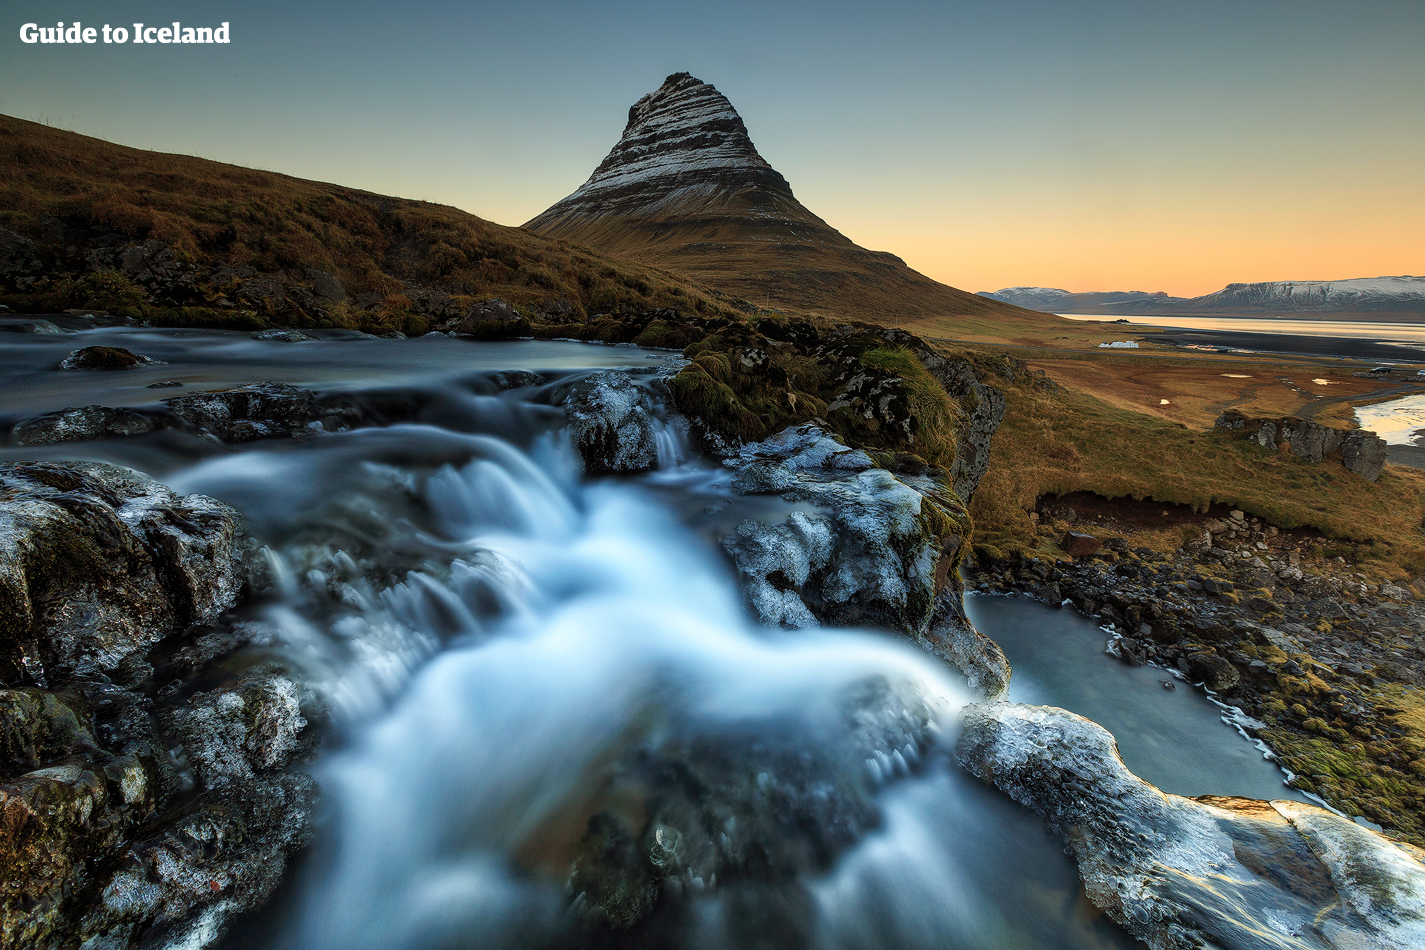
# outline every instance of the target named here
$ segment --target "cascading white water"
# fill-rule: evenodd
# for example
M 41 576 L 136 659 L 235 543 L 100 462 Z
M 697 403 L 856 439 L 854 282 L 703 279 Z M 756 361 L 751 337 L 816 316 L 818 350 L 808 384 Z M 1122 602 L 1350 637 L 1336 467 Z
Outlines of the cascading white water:
M 580 939 L 567 882 L 591 816 L 605 801 L 630 755 L 711 735 L 748 745 L 748 768 L 755 766 L 761 726 L 792 730 L 807 757 L 826 757 L 842 782 L 863 789 L 873 804 L 882 780 L 906 779 L 920 758 L 938 749 L 888 748 L 869 761 L 843 762 L 835 745 L 847 739 L 842 697 L 863 684 L 893 682 L 925 698 L 947 723 L 968 697 L 928 658 L 885 637 L 853 633 L 778 634 L 751 625 L 727 570 L 711 550 L 628 485 L 611 483 L 579 489 L 573 498 L 518 450 L 484 440 L 481 457 L 460 468 L 444 467 L 426 479 L 422 492 L 440 532 L 469 556 L 500 564 L 503 571 L 458 566 L 436 591 L 428 577 L 383 600 L 378 609 L 434 640 L 458 639 L 423 668 L 392 710 L 356 732 L 350 746 L 317 770 L 333 815 L 324 851 L 305 887 L 285 945 L 307 948 L 529 946 Z M 822 886 L 828 895 L 884 874 L 886 863 L 937 864 L 945 844 L 921 840 L 902 804 L 865 852 Z M 688 879 L 682 893 L 692 910 L 680 918 L 680 931 L 692 945 L 739 945 L 744 932 L 728 915 L 715 880 Z M 838 938 L 837 901 L 822 897 L 788 915 L 791 931 L 833 945 L 862 943 Z M 952 884 L 948 904 L 966 907 L 972 885 L 942 866 L 930 879 Z M 501 603 L 493 623 L 473 619 L 491 611 L 476 602 L 495 591 Z M 968 937 L 980 927 L 970 915 L 951 931 Z M 925 916 L 908 905 L 897 914 L 910 923 Z M 753 781 L 777 782 L 762 771 Z

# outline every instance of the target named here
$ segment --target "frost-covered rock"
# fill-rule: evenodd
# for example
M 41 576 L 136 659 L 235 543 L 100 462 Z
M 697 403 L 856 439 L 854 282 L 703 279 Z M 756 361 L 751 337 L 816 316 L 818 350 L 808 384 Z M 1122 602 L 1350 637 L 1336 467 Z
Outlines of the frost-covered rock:
M 588 474 L 647 471 L 657 465 L 657 450 L 653 424 L 651 397 L 624 372 L 606 371 L 592 374 L 577 383 L 567 397 L 564 406 L 569 434 Z
M 204 495 L 180 495 L 139 473 L 106 463 L 17 462 L 0 465 L 0 656 L 0 662 L 43 684 L 47 670 L 71 673 L 110 673 L 130 659 L 140 660 L 162 636 L 191 624 L 211 622 L 236 601 L 245 573 L 246 550 L 240 515 L 232 508 Z
M 949 566 L 968 532 L 968 519 L 959 501 L 931 468 L 922 474 L 897 476 L 874 465 L 867 453 L 849 449 L 816 425 L 807 424 L 789 428 L 770 439 L 746 447 L 726 464 L 736 469 L 732 489 L 746 494 L 775 493 L 808 506 L 812 511 L 794 511 L 780 524 L 748 520 L 722 542 L 738 568 L 748 598 L 763 622 L 790 626 L 870 624 L 914 634 L 926 629 L 937 592 L 949 579 Z
M 259 772 L 285 766 L 298 747 L 298 736 L 307 724 L 301 713 L 299 688 L 294 681 L 278 671 L 254 670 L 229 687 L 193 695 L 184 706 L 169 715 L 170 728 L 183 744 L 183 749 L 202 786 L 221 787 Z
M 300 330 L 275 328 L 251 333 L 253 340 L 277 342 L 295 343 L 316 341 L 318 338 Z
M 201 948 L 216 942 L 233 916 L 263 906 L 280 882 L 289 857 L 309 842 L 317 789 L 314 781 L 306 775 L 283 773 L 233 782 L 230 786 L 198 796 L 172 817 L 150 829 L 151 834 L 130 845 L 111 866 L 88 913 L 74 925 L 70 945 L 111 948 L 160 946 Z
M 267 381 L 249 384 L 227 390 L 193 393 L 164 400 L 164 405 L 175 415 L 190 425 L 209 433 L 226 443 L 240 443 L 266 437 L 294 435 L 304 431 L 316 417 L 315 392 L 286 384 Z
M 1091 721 L 1057 708 L 997 703 L 968 707 L 956 751 L 965 768 L 1040 814 L 1076 859 L 1087 894 L 1096 905 L 1155 950 L 1209 947 L 1224 950 L 1412 950 L 1425 944 L 1425 852 L 1370 831 L 1325 810 L 1294 802 L 1205 797 L 1194 800 L 1166 794 L 1131 774 L 1122 762 L 1112 735 Z

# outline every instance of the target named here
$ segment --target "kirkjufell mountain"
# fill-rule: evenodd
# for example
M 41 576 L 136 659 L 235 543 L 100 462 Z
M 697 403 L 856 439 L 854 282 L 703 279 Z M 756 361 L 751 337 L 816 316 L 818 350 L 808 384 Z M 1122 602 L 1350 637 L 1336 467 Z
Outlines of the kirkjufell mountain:
M 680 72 L 632 105 L 621 139 L 579 189 L 524 225 L 528 229 L 628 259 L 673 270 L 761 305 L 884 321 L 1003 312 L 1023 314 L 1019 308 L 941 284 L 913 270 L 895 255 L 861 248 L 799 202 L 786 179 L 758 153 L 739 114 L 716 87 Z

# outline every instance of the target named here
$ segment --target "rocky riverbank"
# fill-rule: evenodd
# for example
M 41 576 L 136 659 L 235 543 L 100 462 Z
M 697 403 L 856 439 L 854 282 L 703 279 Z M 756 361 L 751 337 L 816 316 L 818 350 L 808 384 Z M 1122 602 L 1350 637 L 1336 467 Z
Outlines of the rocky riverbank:
M 262 904 L 280 879 L 287 857 L 306 842 L 315 789 L 311 780 L 286 768 L 304 749 L 303 693 L 294 675 L 276 663 L 255 666 L 236 679 L 213 679 L 199 692 L 194 685 L 242 637 L 223 634 L 225 612 L 244 597 L 252 548 L 236 510 L 201 495 L 179 495 L 133 471 L 101 463 L 19 463 L 0 464 L 0 659 L 8 687 L 0 690 L 0 817 L 5 833 L 0 844 L 0 948 L 75 946 L 92 937 L 107 947 L 179 942 L 215 932 L 231 915 Z
M 1051 604 L 1067 604 L 1113 629 L 1107 649 L 1126 663 L 1159 665 L 1203 686 L 1247 714 L 1238 724 L 1268 745 L 1292 774 L 1292 784 L 1353 815 L 1363 815 L 1402 839 L 1425 845 L 1425 734 L 1419 719 L 1425 676 L 1425 587 L 1373 582 L 1341 556 L 1327 557 L 1319 540 L 1303 531 L 1286 532 L 1239 511 L 1210 512 L 1198 518 L 1198 534 L 1184 546 L 1168 552 L 1136 544 L 1132 527 L 1105 514 L 1088 522 L 1072 505 L 1046 498 L 1036 513 L 1044 536 L 1061 540 L 1052 553 L 974 566 L 975 588 L 987 592 L 1019 592 Z M 1086 510 L 1112 507 L 1101 500 L 1079 505 Z

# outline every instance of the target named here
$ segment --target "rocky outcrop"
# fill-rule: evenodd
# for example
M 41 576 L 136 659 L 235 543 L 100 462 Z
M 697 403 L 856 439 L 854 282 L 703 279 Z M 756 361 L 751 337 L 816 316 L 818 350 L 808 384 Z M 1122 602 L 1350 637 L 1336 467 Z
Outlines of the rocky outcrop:
M 1307 461 L 1317 463 L 1338 454 L 1344 467 L 1373 482 L 1380 477 L 1387 455 L 1387 444 L 1373 432 L 1360 430 L 1346 430 L 1329 427 L 1295 417 L 1263 418 L 1248 418 L 1238 410 L 1232 409 L 1222 413 L 1215 422 L 1216 428 L 1238 433 L 1253 443 L 1271 451 L 1286 450 Z
M 242 443 L 264 438 L 302 436 L 326 425 L 337 429 L 348 421 L 355 408 L 338 401 L 319 402 L 315 392 L 283 383 L 263 382 L 222 390 L 193 393 L 163 400 L 159 409 L 153 406 L 116 408 L 95 405 L 61 410 L 18 422 L 11 430 L 11 441 L 19 445 L 39 445 L 138 435 L 162 429 L 175 428 L 213 438 L 226 443 Z M 165 388 L 182 384 L 164 383 L 151 386 Z
M 622 371 L 606 371 L 592 374 L 579 381 L 565 399 L 564 405 L 567 427 L 586 474 L 600 474 L 646 471 L 656 466 L 658 458 L 653 429 L 652 401 L 648 393 Z
M 779 720 L 778 727 L 757 730 L 758 742 L 748 742 L 744 730 L 723 734 L 674 722 L 660 729 L 660 741 L 641 744 L 618 764 L 581 841 L 568 886 L 575 909 L 595 930 L 624 931 L 689 897 L 715 891 L 742 895 L 753 920 L 787 914 L 787 908 L 809 900 L 807 883 L 883 822 L 875 791 L 922 769 L 940 712 L 934 701 L 909 684 L 877 678 L 854 685 L 834 698 L 836 714 L 830 722 L 817 722 L 817 739 L 810 739 L 803 725 Z M 749 881 L 760 886 L 738 890 Z
M 148 648 L 175 627 L 211 622 L 235 601 L 242 584 L 245 547 L 240 518 L 232 508 L 202 495 L 179 496 L 161 485 L 128 470 L 102 463 L 18 463 L 0 465 L 0 661 L 11 670 L 9 678 L 22 674 L 41 684 L 54 674 L 110 674 L 128 662 L 141 661 Z
M 1362 947 L 1395 950 L 1420 947 L 1425 936 L 1425 852 L 1369 831 L 1344 818 L 1306 804 L 1211 797 L 1188 799 L 1163 793 L 1126 770 L 1111 734 L 1092 722 L 1058 708 L 991 704 L 967 708 L 956 752 L 962 766 L 1038 813 L 1076 859 L 1087 895 L 1098 907 L 1155 950 L 1215 947 L 1225 950 L 1345 950 Z
M 818 426 L 808 424 L 790 428 L 770 439 L 748 446 L 725 463 L 735 470 L 731 490 L 745 494 L 775 494 L 813 510 L 793 510 L 781 521 L 746 520 L 721 542 L 737 568 L 745 595 L 762 623 L 789 627 L 867 625 L 899 631 L 967 674 L 972 688 L 988 696 L 1000 695 L 1008 685 L 1009 667 L 998 646 L 975 630 L 962 611 L 962 590 L 956 566 L 970 529 L 968 515 L 943 470 L 923 465 L 896 473 L 877 467 L 866 452 L 849 448 Z
M 959 496 L 968 501 L 988 468 L 990 440 L 1004 416 L 1007 404 L 1003 392 L 983 382 L 973 366 L 964 360 L 955 360 L 933 350 L 917 340 L 915 350 L 917 357 L 953 400 L 956 416 L 956 454 L 949 470 L 952 485 Z
M 0 468 L 0 674 L 11 686 L 0 693 L 0 948 L 125 947 L 207 944 L 233 914 L 259 906 L 271 894 L 290 855 L 307 841 L 314 795 L 312 780 L 283 771 L 303 744 L 302 696 L 291 674 L 267 664 L 251 668 L 233 684 L 207 673 L 209 688 L 182 701 L 157 699 L 144 686 L 154 676 L 150 648 L 221 624 L 245 583 L 248 546 L 236 511 L 203 495 L 180 496 L 136 472 L 101 463 L 18 462 Z

